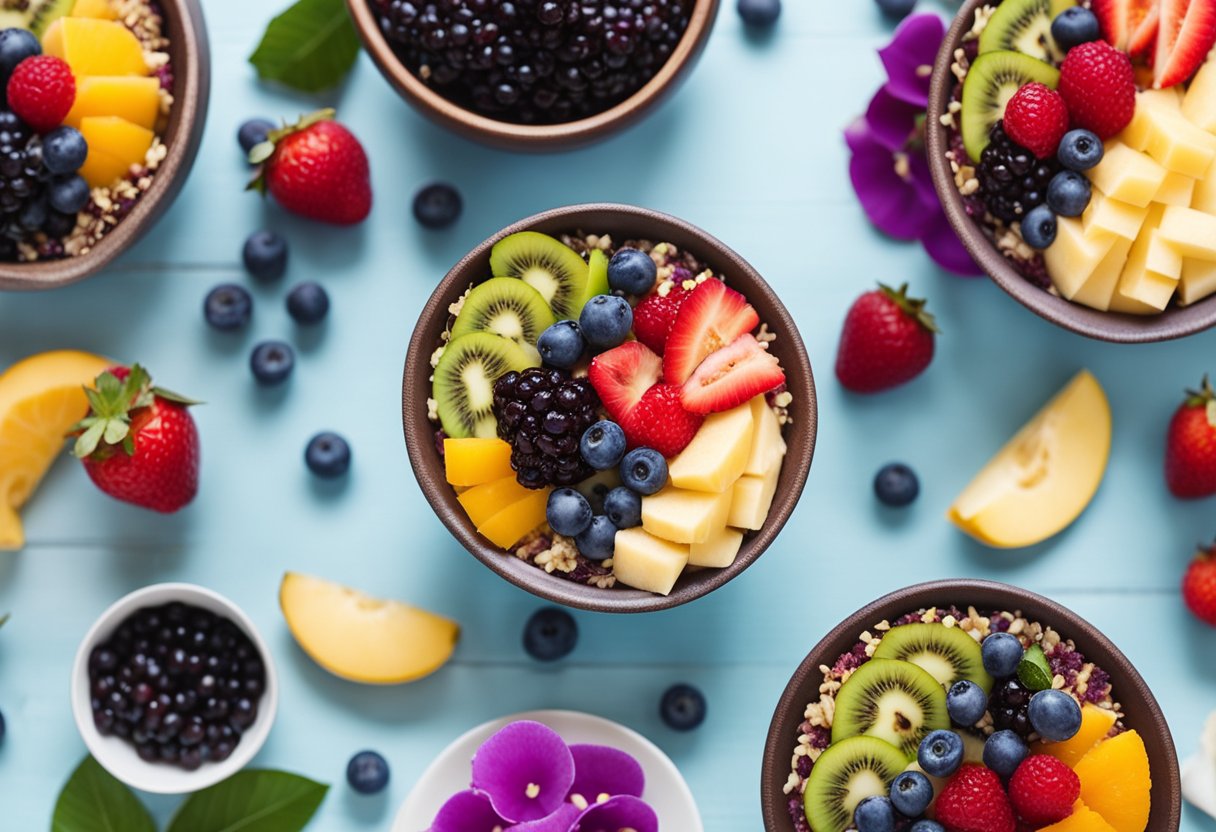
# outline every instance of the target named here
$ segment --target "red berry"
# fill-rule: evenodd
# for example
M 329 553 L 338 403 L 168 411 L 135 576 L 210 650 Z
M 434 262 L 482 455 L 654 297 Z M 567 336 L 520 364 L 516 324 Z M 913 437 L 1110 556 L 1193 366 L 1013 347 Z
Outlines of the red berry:
M 680 385 L 658 384 L 647 390 L 622 426 L 630 447 L 650 447 L 668 458 L 676 456 L 691 442 L 702 424 L 704 417 L 686 410 L 681 401 L 682 391 Z
M 1070 50 L 1061 67 L 1058 89 L 1066 105 L 1072 120 L 1072 126 L 1090 130 L 1103 139 L 1108 139 L 1122 131 L 1133 119 L 1136 103 L 1136 88 L 1132 64 L 1128 56 L 1104 41 L 1095 41 L 1077 46 Z
M 630 421 L 633 412 L 645 393 L 659 381 L 662 369 L 661 359 L 645 345 L 635 341 L 627 341 L 619 346 L 597 355 L 590 364 L 588 376 L 605 409 L 612 419 L 623 426 Z
M 943 789 L 936 802 L 936 819 L 950 832 L 1016 832 L 1017 827 L 1013 811 L 998 774 L 978 764 L 967 764 L 962 767 Z
M 934 355 L 936 326 L 933 317 L 925 309 L 925 300 L 908 298 L 906 285 L 897 290 L 880 284 L 880 289 L 863 294 L 849 310 L 843 327 L 836 363 L 837 377 L 847 389 L 862 393 L 873 393 L 900 385 L 916 377 L 928 367 Z
M 1014 809 L 1021 820 L 1034 828 L 1038 828 L 1060 822 L 1072 814 L 1074 805 L 1080 794 L 1080 780 L 1076 773 L 1063 762 L 1049 755 L 1040 754 L 1027 757 L 1013 774 L 1009 784 L 1009 795 Z
M 682 399 L 684 406 L 690 411 L 707 414 L 725 411 L 743 404 L 758 395 L 768 392 L 785 383 L 785 375 L 777 358 L 767 351 L 749 332 L 741 336 L 731 344 L 712 353 L 706 358 L 683 386 Z
M 1216 544 L 1212 547 L 1201 551 L 1192 562 L 1185 575 L 1182 586 L 1182 593 L 1186 605 L 1198 619 L 1216 628 Z
M 673 283 L 666 294 L 660 294 L 657 290 L 648 295 L 634 308 L 633 329 L 636 339 L 661 356 L 680 307 L 689 293 L 680 283 Z
M 1216 41 L 1216 0 L 1162 0 L 1160 15 L 1160 23 L 1154 60 L 1154 88 L 1167 88 L 1187 81 L 1205 62 Z
M 1114 47 L 1134 54 L 1147 48 L 1155 38 L 1159 16 L 1158 0 L 1092 0 L 1091 9 L 1098 18 L 1103 38 Z
M 1008 103 L 1004 117 L 1004 127 L 1007 134 L 1014 142 L 1030 150 L 1041 160 L 1055 155 L 1063 136 L 1068 132 L 1070 124 L 1068 110 L 1061 95 L 1057 92 L 1040 83 L 1032 82 L 1021 87 Z
M 1216 495 L 1216 392 L 1206 376 L 1199 390 L 1188 391 L 1186 399 L 1173 416 L 1168 430 L 1165 460 L 1165 477 L 1170 490 L 1176 497 L 1191 499 Z
M 711 353 L 734 342 L 738 337 L 753 330 L 759 323 L 758 313 L 739 292 L 730 289 L 720 280 L 711 279 L 703 282 L 683 301 L 668 337 L 663 358 L 664 381 L 673 384 L 683 384 Z
M 74 103 L 76 92 L 75 80 L 67 63 L 58 57 L 40 55 L 26 58 L 14 69 L 8 81 L 7 94 L 10 109 L 38 133 L 45 133 L 61 125 Z

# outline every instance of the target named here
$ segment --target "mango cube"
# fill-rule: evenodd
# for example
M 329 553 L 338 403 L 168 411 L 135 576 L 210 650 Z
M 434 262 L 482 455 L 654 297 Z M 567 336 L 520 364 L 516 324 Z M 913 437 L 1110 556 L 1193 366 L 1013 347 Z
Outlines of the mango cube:
M 728 490 L 720 493 L 694 491 L 672 487 L 668 487 L 653 495 L 642 498 L 642 527 L 651 534 L 669 541 L 682 544 L 705 543 L 717 531 L 727 525 L 727 518 L 731 511 L 732 491 Z
M 514 478 L 514 471 L 510 463 L 512 449 L 510 444 L 498 438 L 449 438 L 444 439 L 444 457 L 446 481 L 454 486 L 474 486 L 509 477 Z
M 1108 233 L 1091 236 L 1086 234 L 1082 221 L 1074 218 L 1059 218 L 1056 241 L 1042 253 L 1054 285 L 1065 298 L 1071 298 L 1078 293 L 1105 258 L 1119 237 Z
M 1187 207 L 1191 207 L 1196 184 L 1196 180 L 1192 177 L 1176 172 L 1169 172 L 1154 200 L 1157 203 Z
M 1197 181 L 1192 198 L 1191 207 L 1197 210 L 1216 215 L 1216 161 L 1212 166 L 1204 176 Z
M 65 124 L 79 128 L 82 118 L 97 116 L 116 116 L 150 130 L 155 127 L 160 111 L 160 83 L 156 78 L 135 76 L 92 76 L 78 79 L 75 102 L 64 120 Z
M 689 557 L 689 547 L 656 537 L 641 528 L 636 527 L 616 532 L 613 559 L 613 574 L 620 583 L 642 590 L 664 595 L 669 594 L 688 563 Z
M 501 548 L 508 549 L 512 547 L 527 534 L 546 522 L 546 510 L 549 491 L 545 489 L 531 492 L 523 499 L 503 508 L 476 529 L 479 533 Z
M 743 473 L 755 476 L 762 476 L 781 464 L 788 449 L 782 435 L 781 427 L 776 414 L 768 404 L 765 396 L 761 395 L 752 399 L 751 404 L 754 426 L 751 449 Z
M 1179 304 L 1184 306 L 1192 304 L 1210 296 L 1216 292 L 1216 261 L 1207 261 L 1192 259 L 1185 259 L 1183 265 L 1181 280 L 1178 291 Z
M 1105 156 L 1099 164 L 1089 171 L 1090 183 L 1105 195 L 1139 207 L 1147 207 L 1159 191 L 1168 172 L 1166 168 L 1148 156 L 1119 141 L 1108 141 L 1105 147 Z
M 82 118 L 79 129 L 88 144 L 88 154 L 85 162 L 79 172 L 91 187 L 106 187 L 127 176 L 132 166 L 143 164 L 154 139 L 153 131 L 119 117 L 107 116 Z
M 705 542 L 691 544 L 689 554 L 688 565 L 701 567 L 722 568 L 729 567 L 734 561 L 742 544 L 743 532 L 733 528 L 723 528 L 713 535 Z
M 75 77 L 127 75 L 149 75 L 140 42 L 127 27 L 117 21 L 80 17 L 64 17 L 53 22 L 42 37 L 43 53 L 63 59 L 70 67 Z
M 679 488 L 715 493 L 727 490 L 742 473 L 748 461 L 752 445 L 753 427 L 753 412 L 750 403 L 745 403 L 730 410 L 708 416 L 688 446 L 668 464 L 672 484 Z
M 1170 206 L 1165 209 L 1160 226 L 1160 235 L 1163 240 L 1172 244 L 1183 256 L 1209 261 L 1216 260 L 1216 216 L 1190 208 Z
M 460 494 L 457 499 L 466 512 L 475 527 L 479 527 L 489 520 L 500 510 L 527 497 L 534 492 L 520 485 L 513 474 L 497 480 L 476 486 Z
M 1195 178 L 1203 175 L 1216 157 L 1216 137 L 1197 127 L 1180 115 L 1169 119 L 1169 126 L 1154 132 L 1149 141 L 1147 152 L 1155 160 L 1169 170 Z
M 776 491 L 781 469 L 779 465 L 763 477 L 745 476 L 740 478 L 734 487 L 728 523 L 733 527 L 751 530 L 760 530 L 767 518 Z
M 1211 133 L 1216 133 L 1216 62 L 1208 60 L 1195 75 L 1187 90 L 1182 106 L 1182 114 L 1195 125 Z
M 1157 204 L 1153 206 L 1145 222 L 1145 227 L 1132 246 L 1116 292 L 1117 296 L 1133 301 L 1159 311 L 1167 306 L 1175 291 L 1181 276 L 1182 256 L 1178 250 L 1162 239 L 1159 228 L 1167 206 Z
M 1133 241 L 1138 236 L 1148 212 L 1148 206 L 1134 206 L 1114 198 L 1104 196 L 1100 191 L 1094 191 L 1090 204 L 1083 214 L 1081 219 L 1087 238 L 1099 239 L 1104 235 L 1109 234 Z
M 70 16 L 81 18 L 91 18 L 107 20 L 117 20 L 118 14 L 112 3 L 107 0 L 76 0 L 71 12 Z
M 1118 238 L 1111 249 L 1093 273 L 1070 300 L 1103 311 L 1108 311 L 1133 244 L 1133 239 Z

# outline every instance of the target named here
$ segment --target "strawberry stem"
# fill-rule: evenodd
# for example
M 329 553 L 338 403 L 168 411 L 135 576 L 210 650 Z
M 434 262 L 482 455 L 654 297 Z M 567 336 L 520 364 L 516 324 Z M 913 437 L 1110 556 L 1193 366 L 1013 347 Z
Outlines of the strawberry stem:
M 245 189 L 265 194 L 267 190 L 264 167 L 272 156 L 279 141 L 295 133 L 303 131 L 320 122 L 333 120 L 337 111 L 332 108 L 324 108 L 300 117 L 294 124 L 286 124 L 280 128 L 269 131 L 266 141 L 260 143 L 251 148 L 248 155 L 248 162 L 255 167 L 252 177 Z
M 1207 420 L 1212 427 L 1216 429 L 1216 391 L 1213 387 L 1209 376 L 1206 373 L 1198 390 L 1187 389 L 1185 407 L 1201 407 L 1206 408 Z
M 940 334 L 941 331 L 936 322 L 935 317 L 926 310 L 927 300 L 922 298 L 912 298 L 907 295 L 909 284 L 903 283 L 898 290 L 885 284 L 879 283 L 879 287 L 883 294 L 900 308 L 906 314 L 914 319 L 924 328 L 931 333 Z
M 199 403 L 172 392 L 154 386 L 147 371 L 137 363 L 130 368 L 125 379 L 121 379 L 112 371 L 107 371 L 98 376 L 93 389 L 84 388 L 90 407 L 90 413 L 73 427 L 69 435 L 76 435 L 72 453 L 82 459 L 98 454 L 110 456 L 118 446 L 129 456 L 134 454 L 135 447 L 130 428 L 133 414 L 137 411 L 153 405 L 157 398 L 185 406 Z

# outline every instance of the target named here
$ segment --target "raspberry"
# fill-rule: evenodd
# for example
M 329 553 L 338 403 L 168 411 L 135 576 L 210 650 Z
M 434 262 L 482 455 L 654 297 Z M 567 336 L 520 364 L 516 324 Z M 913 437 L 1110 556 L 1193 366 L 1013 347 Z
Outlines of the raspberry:
M 1012 808 L 997 773 L 978 764 L 967 764 L 962 767 L 941 792 L 936 802 L 936 819 L 950 832 L 1016 832 L 1017 826 Z
M 61 124 L 74 103 L 76 91 L 75 81 L 67 63 L 57 57 L 41 55 L 25 59 L 14 70 L 8 82 L 7 93 L 10 109 L 39 133 L 45 133 Z
M 1068 110 L 1061 95 L 1040 83 L 1032 82 L 1021 87 L 1009 102 L 1004 115 L 1004 130 L 1014 142 L 1032 151 L 1038 159 L 1045 159 L 1055 155 L 1061 140 L 1070 127 Z
M 674 283 L 666 295 L 661 295 L 656 291 L 645 297 L 634 309 L 633 328 L 636 339 L 661 356 L 676 315 L 688 292 L 680 283 Z
M 630 447 L 650 447 L 668 458 L 676 456 L 690 443 L 701 426 L 704 417 L 687 411 L 682 404 L 681 385 L 658 384 L 648 389 L 629 416 L 628 423 L 622 424 Z
M 1062 65 L 1058 90 L 1072 118 L 1072 126 L 1090 130 L 1103 139 L 1111 138 L 1125 128 L 1133 119 L 1136 103 L 1136 88 L 1132 63 L 1127 55 L 1102 40 L 1080 45 L 1070 50 Z
M 511 463 L 520 484 L 528 488 L 537 489 L 550 485 L 571 485 L 589 477 L 593 472 L 582 459 L 579 444 L 583 432 L 597 420 L 600 401 L 590 382 L 585 379 L 573 379 L 564 371 L 533 368 L 521 372 L 509 372 L 497 380 L 494 387 L 494 412 L 498 419 L 498 435 L 512 445 Z
M 1080 781 L 1078 775 L 1064 763 L 1052 756 L 1040 754 L 1025 758 L 1012 776 L 1009 786 L 1010 799 L 1016 812 L 1021 820 L 1035 829 L 1059 822 L 1072 814 L 1074 805 L 1080 794 Z

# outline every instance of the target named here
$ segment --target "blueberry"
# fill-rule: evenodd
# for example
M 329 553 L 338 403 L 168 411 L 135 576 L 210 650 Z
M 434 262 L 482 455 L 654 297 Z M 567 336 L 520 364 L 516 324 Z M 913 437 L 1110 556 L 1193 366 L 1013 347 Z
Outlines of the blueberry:
M 644 496 L 651 495 L 657 492 L 666 484 L 668 469 L 666 461 L 660 453 L 650 448 L 637 448 L 627 453 L 621 462 L 620 471 L 622 481 L 625 486 Z
M 47 199 L 43 197 L 26 203 L 19 212 L 17 220 L 19 225 L 24 229 L 31 232 L 43 229 L 50 215 L 50 211 Z
M 257 145 L 267 141 L 269 131 L 276 129 L 276 125 L 271 121 L 263 118 L 253 118 L 242 123 L 239 127 L 237 136 L 240 146 L 246 155 Z
M 41 54 L 42 50 L 41 45 L 37 37 L 27 30 L 22 28 L 8 28 L 0 32 L 0 80 L 7 82 L 8 77 L 16 67 L 20 63 L 27 58 Z
M 1065 170 L 1055 175 L 1050 182 L 1047 191 L 1047 203 L 1058 216 L 1077 217 L 1081 215 L 1091 200 L 1092 188 L 1088 179 L 1081 174 L 1070 170 Z
M 56 239 L 63 238 L 73 230 L 77 223 L 77 215 L 51 210 L 43 226 L 43 230 L 49 236 Z
M 580 451 L 583 459 L 588 465 L 597 470 L 605 470 L 615 467 L 621 462 L 626 450 L 626 439 L 623 429 L 616 423 L 609 420 L 602 420 L 589 427 L 583 434 L 580 441 Z
M 90 197 L 90 190 L 86 181 L 79 175 L 74 174 L 52 181 L 48 189 L 50 205 L 57 211 L 67 214 L 74 214 L 80 211 L 88 204 Z
M 461 195 L 454 186 L 444 183 L 434 183 L 424 187 L 417 192 L 413 201 L 413 212 L 416 219 L 423 227 L 434 230 L 443 229 L 455 223 L 461 215 L 463 204 Z
M 1091 11 L 1081 6 L 1075 6 L 1065 10 L 1054 19 L 1051 28 L 1051 33 L 1058 46 L 1066 52 L 1076 46 L 1096 40 L 1101 36 L 1100 26 L 1097 16 Z
M 1017 668 L 1023 657 L 1025 652 L 1020 640 L 1015 636 L 1009 633 L 1000 632 L 987 636 L 982 643 L 982 660 L 985 670 L 996 679 L 1001 680 L 1012 678 L 1016 674 Z
M 288 249 L 286 239 L 278 233 L 268 230 L 259 230 L 250 235 L 245 242 L 242 254 L 245 267 L 252 276 L 260 280 L 267 281 L 277 279 L 285 273 L 288 259 Z
M 660 715 L 665 724 L 676 731 L 691 731 L 703 723 L 707 714 L 707 702 L 701 691 L 689 684 L 681 683 L 672 686 L 664 693 L 660 701 Z
M 276 385 L 282 383 L 291 375 L 295 363 L 294 352 L 289 344 L 279 341 L 265 341 L 255 346 L 250 359 L 250 367 L 258 383 L 268 386 Z
M 248 291 L 236 284 L 221 284 L 212 289 L 206 297 L 204 305 L 204 314 L 206 322 L 213 328 L 223 331 L 232 331 L 240 329 L 247 325 L 251 319 L 253 301 Z
M 351 465 L 352 453 L 348 443 L 341 435 L 327 431 L 314 435 L 306 447 L 305 456 L 306 465 L 313 474 L 324 479 L 332 479 L 340 477 L 347 473 Z
M 553 532 L 569 537 L 574 537 L 587 529 L 592 523 L 593 515 L 591 507 L 584 495 L 571 488 L 560 488 L 551 492 L 548 498 L 546 512 L 546 519 Z
M 641 496 L 636 492 L 628 488 L 621 486 L 611 490 L 604 499 L 605 514 L 617 529 L 624 529 L 638 526 L 641 522 Z
M 83 165 L 88 153 L 87 143 L 79 131 L 71 126 L 61 126 L 46 134 L 42 140 L 42 155 L 44 166 L 53 174 L 59 175 L 73 173 Z
M 1030 752 L 1024 740 L 1012 730 L 1002 730 L 994 733 L 986 740 L 983 751 L 983 764 L 1004 778 L 1010 777 Z
M 908 466 L 901 463 L 891 463 L 880 469 L 875 477 L 873 486 L 876 497 L 885 505 L 892 507 L 904 507 L 915 501 L 919 493 L 919 483 L 916 473 Z
M 302 325 L 311 325 L 319 323 L 326 317 L 330 307 L 329 296 L 323 287 L 312 281 L 298 284 L 289 293 L 286 300 L 287 311 L 295 322 Z
M 924 774 L 918 771 L 906 771 L 895 777 L 890 790 L 890 801 L 899 812 L 906 817 L 913 818 L 918 817 L 924 813 L 935 796 L 932 784 Z
M 613 295 L 597 295 L 584 305 L 579 318 L 579 327 L 583 336 L 591 346 L 602 349 L 607 349 L 621 344 L 627 336 L 632 326 L 633 317 L 631 305 L 624 298 Z
M 947 692 L 947 711 L 952 722 L 961 727 L 972 727 L 982 719 L 987 709 L 988 697 L 980 686 L 969 680 L 960 680 L 952 685 Z
M 579 553 L 588 559 L 598 561 L 603 560 L 613 555 L 617 528 L 607 516 L 601 515 L 593 518 L 589 526 L 574 538 Z
M 884 796 L 870 796 L 862 800 L 855 808 L 853 822 L 858 832 L 895 832 L 895 809 L 890 799 Z
M 747 26 L 768 27 L 776 23 L 781 13 L 781 0 L 737 0 L 737 11 L 740 17 Z
M 1028 714 L 1032 727 L 1044 739 L 1050 742 L 1064 742 L 1076 735 L 1080 728 L 1082 719 L 1081 708 L 1072 696 L 1060 690 L 1049 689 L 1038 692 L 1031 698 L 1028 710 Z
M 526 652 L 534 659 L 547 662 L 560 659 L 570 654 L 575 648 L 578 638 L 578 627 L 576 621 L 569 612 L 556 607 L 544 607 L 532 614 L 528 620 L 523 635 L 523 645 Z
M 2 743 L 4 739 L 6 732 L 6 723 L 2 712 L 0 712 L 0 743 Z
M 878 6 L 883 13 L 894 19 L 901 19 L 909 15 L 916 5 L 916 0 L 876 0 Z
M 572 320 L 562 320 L 549 327 L 540 334 L 536 345 L 544 363 L 548 366 L 560 369 L 570 369 L 579 361 L 586 347 L 585 342 L 579 329 L 578 323 Z
M 1021 226 L 1022 236 L 1026 243 L 1035 249 L 1042 250 L 1049 248 L 1054 242 L 1058 231 L 1057 216 L 1047 204 L 1040 204 L 1028 212 L 1021 220 Z
M 390 772 L 387 761 L 378 752 L 367 750 L 358 753 L 351 758 L 347 767 L 347 779 L 352 789 L 361 794 L 370 795 L 381 791 L 389 784 Z
M 1084 129 L 1074 129 L 1065 134 L 1057 152 L 1058 158 L 1062 165 L 1071 170 L 1082 172 L 1094 167 L 1104 158 L 1104 145 L 1100 138 L 1092 132 Z
M 945 828 L 940 824 L 935 821 L 926 819 L 916 821 L 909 829 L 908 832 L 946 832 Z
M 657 278 L 657 266 L 650 256 L 636 249 L 624 248 L 617 251 L 610 260 L 608 268 L 608 285 L 614 290 L 634 295 L 644 295 L 653 287 Z
M 918 750 L 918 763 L 925 773 L 934 777 L 948 777 L 954 774 L 962 764 L 964 753 L 963 739 L 957 733 L 947 730 L 936 730 L 927 735 L 921 743 Z

